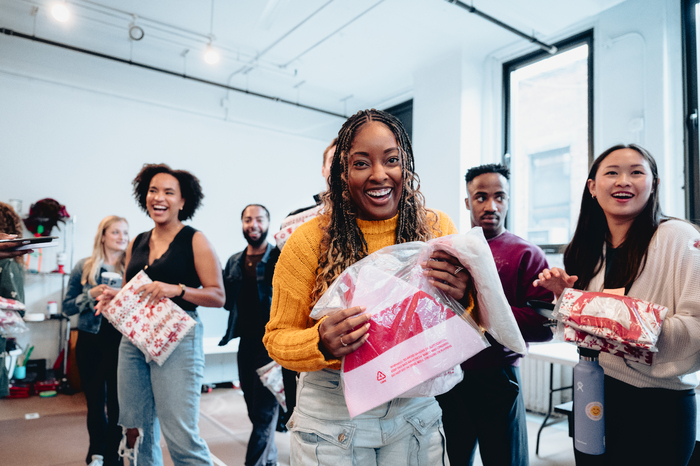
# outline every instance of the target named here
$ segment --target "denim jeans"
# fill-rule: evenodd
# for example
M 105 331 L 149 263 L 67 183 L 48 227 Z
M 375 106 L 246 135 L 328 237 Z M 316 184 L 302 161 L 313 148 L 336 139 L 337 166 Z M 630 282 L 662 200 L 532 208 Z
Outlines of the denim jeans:
M 245 466 L 263 466 L 277 463 L 278 455 L 275 439 L 275 433 L 277 422 L 279 405 L 275 397 L 269 389 L 264 386 L 256 370 L 271 361 L 265 348 L 260 340 L 250 341 L 243 336 L 240 342 L 238 354 L 238 364 L 240 384 L 243 391 L 249 419 L 253 425 L 246 452 Z
M 136 451 L 138 466 L 163 465 L 163 460 L 159 440 L 161 429 L 164 435 L 170 455 L 175 465 L 212 465 L 208 447 L 198 434 L 199 408 L 204 365 L 202 324 L 195 312 L 187 312 L 198 324 L 187 334 L 161 367 L 154 360 L 146 363 L 144 354 L 127 339 L 123 338 L 120 347 L 118 375 L 118 394 L 120 402 L 120 413 L 119 424 L 125 428 L 139 428 L 143 431 L 141 443 L 137 442 Z
M 449 465 L 445 447 L 445 438 L 442 426 L 441 409 L 433 397 L 421 398 L 397 398 L 351 419 L 344 398 L 339 371 L 326 369 L 321 371 L 301 373 L 299 381 L 296 408 L 287 426 L 291 433 L 291 465 L 373 466 L 440 466 Z

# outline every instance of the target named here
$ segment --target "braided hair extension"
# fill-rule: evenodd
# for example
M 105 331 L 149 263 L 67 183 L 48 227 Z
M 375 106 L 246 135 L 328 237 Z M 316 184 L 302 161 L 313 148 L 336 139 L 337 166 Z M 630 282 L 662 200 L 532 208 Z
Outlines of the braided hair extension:
M 403 185 L 398 207 L 398 217 L 396 231 L 396 244 L 414 241 L 426 241 L 432 239 L 435 232 L 439 233 L 438 215 L 424 207 L 425 201 L 420 189 L 420 180 L 414 169 L 414 158 L 411 142 L 400 121 L 390 114 L 379 110 L 372 109 L 358 112 L 347 120 L 340 130 L 329 176 L 329 190 L 322 195 L 324 206 L 320 224 L 323 234 L 320 245 L 319 264 L 316 271 L 316 282 L 312 295 L 312 307 L 337 276 L 349 266 L 368 255 L 368 245 L 357 223 L 357 207 L 352 200 L 348 185 L 348 158 L 355 136 L 366 123 L 374 121 L 384 124 L 393 134 L 399 147 Z

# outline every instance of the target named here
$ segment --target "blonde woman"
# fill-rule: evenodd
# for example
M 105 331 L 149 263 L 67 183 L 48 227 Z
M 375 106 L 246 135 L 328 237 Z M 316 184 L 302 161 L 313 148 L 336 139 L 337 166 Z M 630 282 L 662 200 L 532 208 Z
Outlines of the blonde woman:
M 122 465 L 123 461 L 118 454 L 118 448 L 122 432 L 118 424 L 119 410 L 117 395 L 117 364 L 121 334 L 101 315 L 95 316 L 96 299 L 108 286 L 100 283 L 102 272 L 113 272 L 123 275 L 125 264 L 125 251 L 129 241 L 127 220 L 117 216 L 108 216 L 100 222 L 94 243 L 92 255 L 79 261 L 72 271 L 66 296 L 63 302 L 63 312 L 68 315 L 79 314 L 78 337 L 76 348 L 76 356 L 81 382 L 87 401 L 87 424 L 90 442 L 86 461 L 90 466 L 111 465 Z

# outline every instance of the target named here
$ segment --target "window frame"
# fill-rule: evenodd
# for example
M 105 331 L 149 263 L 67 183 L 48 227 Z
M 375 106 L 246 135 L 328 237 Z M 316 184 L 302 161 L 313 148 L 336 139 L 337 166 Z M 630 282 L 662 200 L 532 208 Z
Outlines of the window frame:
M 700 108 L 698 82 L 698 67 L 697 28 L 695 13 L 695 6 L 700 0 L 682 0 L 681 24 L 683 63 L 683 100 L 684 122 L 684 175 L 686 210 L 685 217 L 696 224 L 700 219 L 700 142 L 698 134 L 698 120 Z
M 511 73 L 516 70 L 566 51 L 584 44 L 588 44 L 588 151 L 588 167 L 590 168 L 594 159 L 594 29 L 589 29 L 553 44 L 557 49 L 557 53 L 553 55 L 543 50 L 538 50 L 503 63 L 502 68 L 502 117 L 503 138 L 502 143 L 503 150 L 501 162 L 510 169 L 510 120 L 511 116 L 510 107 L 510 101 Z M 561 250 L 564 245 L 558 244 L 539 244 L 538 246 L 553 252 Z M 505 221 L 508 229 L 512 229 L 510 215 Z

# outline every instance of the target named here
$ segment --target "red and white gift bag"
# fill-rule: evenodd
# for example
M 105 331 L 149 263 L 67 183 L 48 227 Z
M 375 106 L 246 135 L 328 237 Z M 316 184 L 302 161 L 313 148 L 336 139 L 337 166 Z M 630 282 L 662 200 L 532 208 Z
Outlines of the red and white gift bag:
M 578 346 L 586 347 L 623 357 L 631 361 L 651 365 L 653 358 L 653 353 L 658 351 L 656 346 L 664 319 L 668 311 L 666 307 L 629 297 L 608 293 L 583 291 L 567 288 L 563 293 L 554 310 L 554 317 L 564 324 L 563 340 L 575 342 Z
M 405 396 L 405 392 L 447 371 L 460 371 L 455 383 L 461 382 L 461 370 L 459 364 L 487 347 L 480 332 L 431 295 L 420 289 L 370 266 L 365 266 L 360 271 L 353 298 L 350 306 L 367 305 L 371 315 L 368 341 L 343 359 L 342 370 L 346 400 L 351 418 L 396 397 Z M 377 284 L 382 283 L 383 294 L 391 294 L 394 303 L 383 308 L 372 306 L 383 300 L 378 296 L 371 296 L 378 288 L 372 288 L 369 293 L 363 293 L 362 284 Z
M 196 321 L 170 299 L 162 298 L 158 303 L 151 307 L 146 307 L 147 299 L 141 299 L 141 295 L 135 295 L 134 290 L 153 282 L 144 271 L 140 271 L 119 292 L 104 311 L 103 314 L 111 323 L 119 331 L 144 353 L 147 362 L 153 360 L 159 365 L 163 365 L 169 356 L 189 331 L 196 325 Z
M 341 370 L 344 394 L 349 413 L 353 417 L 397 397 L 431 396 L 446 392 L 462 379 L 460 364 L 488 346 L 482 331 L 456 300 L 432 285 L 424 275 L 421 263 L 427 260 L 435 250 L 446 250 L 468 269 L 476 285 L 480 322 L 498 342 L 515 351 L 526 353 L 526 347 L 502 289 L 492 254 L 480 228 L 474 228 L 466 234 L 442 237 L 426 242 L 412 242 L 386 247 L 364 258 L 346 269 L 332 284 L 316 304 L 310 315 L 312 320 L 353 306 L 366 306 L 366 313 L 371 316 L 368 340 L 354 352 L 344 357 Z

